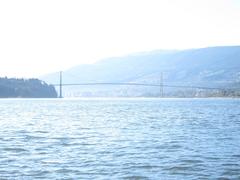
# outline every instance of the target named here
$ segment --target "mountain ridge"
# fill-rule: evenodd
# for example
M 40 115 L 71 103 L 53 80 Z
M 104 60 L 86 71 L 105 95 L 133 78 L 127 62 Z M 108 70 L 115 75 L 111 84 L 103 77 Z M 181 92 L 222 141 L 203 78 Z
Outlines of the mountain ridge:
M 136 53 L 125 56 L 119 57 L 108 58 L 101 60 L 94 64 L 76 66 L 64 72 L 64 77 L 63 79 L 64 83 L 83 83 L 90 82 L 97 83 L 102 82 L 127 83 L 131 82 L 152 83 L 159 83 L 160 74 L 163 73 L 164 77 L 164 83 L 179 85 L 193 85 L 217 87 L 224 87 L 228 86 L 233 87 L 239 87 L 240 79 L 240 46 L 219 46 L 215 47 L 212 47 L 196 49 L 178 50 L 157 50 L 149 52 Z M 47 82 L 55 84 L 59 82 L 57 73 L 53 73 L 40 78 Z

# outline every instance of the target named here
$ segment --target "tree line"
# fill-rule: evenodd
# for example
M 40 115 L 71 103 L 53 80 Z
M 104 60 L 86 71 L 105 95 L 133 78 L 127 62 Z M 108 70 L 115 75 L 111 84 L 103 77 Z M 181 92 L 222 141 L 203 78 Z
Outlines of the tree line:
M 24 79 L 10 78 L 4 77 L 6 78 L 0 78 L 0 98 L 55 98 L 57 97 L 57 93 L 53 85 L 49 85 L 43 81 L 42 81 L 38 79 Z

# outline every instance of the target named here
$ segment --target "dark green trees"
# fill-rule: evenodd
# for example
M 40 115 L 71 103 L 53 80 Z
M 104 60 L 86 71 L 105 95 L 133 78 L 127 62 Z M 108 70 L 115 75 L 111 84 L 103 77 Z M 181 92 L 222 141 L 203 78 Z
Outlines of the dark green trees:
M 0 78 L 0 98 L 15 98 L 19 97 L 24 98 L 55 98 L 57 97 L 57 93 L 54 87 L 54 86 L 46 84 L 46 83 L 40 80 L 36 79 L 19 79 L 11 78 L 9 79 L 5 77 L 6 78 Z

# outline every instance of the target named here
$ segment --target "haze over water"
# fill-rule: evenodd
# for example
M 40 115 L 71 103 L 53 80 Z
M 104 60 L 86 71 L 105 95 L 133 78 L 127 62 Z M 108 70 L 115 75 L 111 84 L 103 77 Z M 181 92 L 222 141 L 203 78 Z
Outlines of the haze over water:
M 240 99 L 234 99 L 60 99 L 40 99 L 1 99 L 0 104 L 0 174 L 2 179 L 125 179 L 216 179 L 221 178 L 240 179 L 240 110 Z

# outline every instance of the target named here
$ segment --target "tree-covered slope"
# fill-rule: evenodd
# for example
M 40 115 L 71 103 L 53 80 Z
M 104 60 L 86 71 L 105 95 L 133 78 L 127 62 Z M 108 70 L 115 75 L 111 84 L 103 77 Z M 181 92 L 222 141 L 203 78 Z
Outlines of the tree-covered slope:
M 55 89 L 53 86 L 49 85 L 42 81 L 37 79 L 21 79 L 9 78 L 11 79 L 5 78 L 0 78 L 0 98 L 15 98 L 19 97 L 26 98 L 53 98 L 57 97 L 57 94 Z
M 227 46 L 225 47 L 213 47 L 196 49 L 182 50 L 163 50 L 141 53 L 120 57 L 109 58 L 90 65 L 79 65 L 68 70 L 63 73 L 63 83 L 105 82 L 126 82 L 159 83 L 160 79 L 160 74 L 163 73 L 164 84 L 177 85 L 205 86 L 210 87 L 240 87 L 240 46 Z M 55 84 L 59 82 L 59 73 L 53 73 L 40 78 L 42 78 L 47 82 Z

